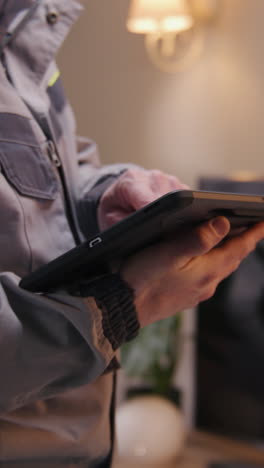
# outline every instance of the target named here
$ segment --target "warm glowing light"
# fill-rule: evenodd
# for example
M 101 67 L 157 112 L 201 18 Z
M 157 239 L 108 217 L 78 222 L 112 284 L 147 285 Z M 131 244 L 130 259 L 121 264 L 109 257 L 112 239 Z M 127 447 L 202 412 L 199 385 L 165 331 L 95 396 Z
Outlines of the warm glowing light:
M 186 30 L 191 28 L 193 24 L 193 19 L 189 16 L 180 16 L 176 17 L 166 17 L 158 21 L 151 18 L 140 18 L 136 19 L 136 18 L 129 19 L 127 23 L 127 27 L 130 32 L 144 34 L 150 33 L 165 32 L 178 32 Z
M 145 34 L 151 33 L 178 32 L 186 30 L 192 27 L 193 23 L 193 19 L 189 12 L 185 0 L 133 0 L 131 6 L 127 23 L 127 27 L 130 32 Z
M 154 19 L 150 18 L 132 18 L 127 21 L 127 27 L 130 32 L 137 33 L 141 33 L 145 34 L 150 33 L 156 30 L 156 22 Z
M 220 0 L 131 0 L 127 23 L 127 28 L 131 33 L 145 34 L 145 41 L 147 52 L 151 61 L 161 70 L 171 73 L 186 69 L 194 63 L 201 54 L 203 50 L 205 42 L 205 26 L 214 20 L 217 16 Z
M 174 32 L 183 31 L 191 28 L 193 24 L 193 20 L 191 16 L 177 16 L 173 17 L 167 17 L 163 19 L 160 23 L 160 29 L 165 32 Z

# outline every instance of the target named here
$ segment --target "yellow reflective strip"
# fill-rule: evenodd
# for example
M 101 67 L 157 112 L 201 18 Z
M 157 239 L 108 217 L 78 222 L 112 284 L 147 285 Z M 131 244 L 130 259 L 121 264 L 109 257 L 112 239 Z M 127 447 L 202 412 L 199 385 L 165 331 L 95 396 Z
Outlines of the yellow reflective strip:
M 53 75 L 49 81 L 48 83 L 48 87 L 52 87 L 58 79 L 60 75 L 60 71 L 58 69 Z

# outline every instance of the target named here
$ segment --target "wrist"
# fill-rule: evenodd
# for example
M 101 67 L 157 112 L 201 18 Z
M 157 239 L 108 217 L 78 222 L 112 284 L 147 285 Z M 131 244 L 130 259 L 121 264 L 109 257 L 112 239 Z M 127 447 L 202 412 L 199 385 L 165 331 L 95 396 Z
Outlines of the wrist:
M 79 286 L 80 295 L 84 297 L 91 296 L 95 298 L 97 305 L 102 310 L 102 323 L 104 334 L 111 344 L 114 350 L 118 349 L 122 344 L 133 339 L 137 336 L 140 327 L 134 301 L 134 291 L 122 277 L 119 273 L 111 273 L 91 281 L 82 281 Z

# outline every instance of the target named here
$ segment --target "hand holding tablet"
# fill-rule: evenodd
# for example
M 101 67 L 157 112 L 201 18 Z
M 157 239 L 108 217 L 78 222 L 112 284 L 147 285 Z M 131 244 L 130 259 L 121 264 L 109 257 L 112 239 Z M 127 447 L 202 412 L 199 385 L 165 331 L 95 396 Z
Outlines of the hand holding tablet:
M 110 269 L 113 262 L 122 261 L 126 258 L 149 246 L 162 242 L 169 236 L 176 235 L 184 228 L 185 232 L 191 231 L 195 226 L 218 216 L 228 217 L 232 228 L 247 227 L 264 220 L 264 197 L 255 195 L 241 195 L 226 193 L 221 193 L 185 190 L 170 192 L 132 214 L 121 221 L 90 239 L 27 276 L 20 283 L 21 287 L 31 291 L 44 292 L 68 285 L 80 278 L 97 276 Z

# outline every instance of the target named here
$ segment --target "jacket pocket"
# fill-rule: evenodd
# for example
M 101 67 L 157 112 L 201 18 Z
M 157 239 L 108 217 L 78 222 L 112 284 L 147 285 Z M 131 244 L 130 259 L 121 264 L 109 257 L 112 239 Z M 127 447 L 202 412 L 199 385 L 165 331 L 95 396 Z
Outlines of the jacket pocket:
M 58 183 L 52 167 L 49 162 L 45 154 L 43 154 L 31 127 L 30 122 L 27 118 L 13 114 L 0 114 L 0 166 L 5 176 L 11 185 L 22 195 L 35 198 L 52 200 L 55 199 L 58 191 Z

